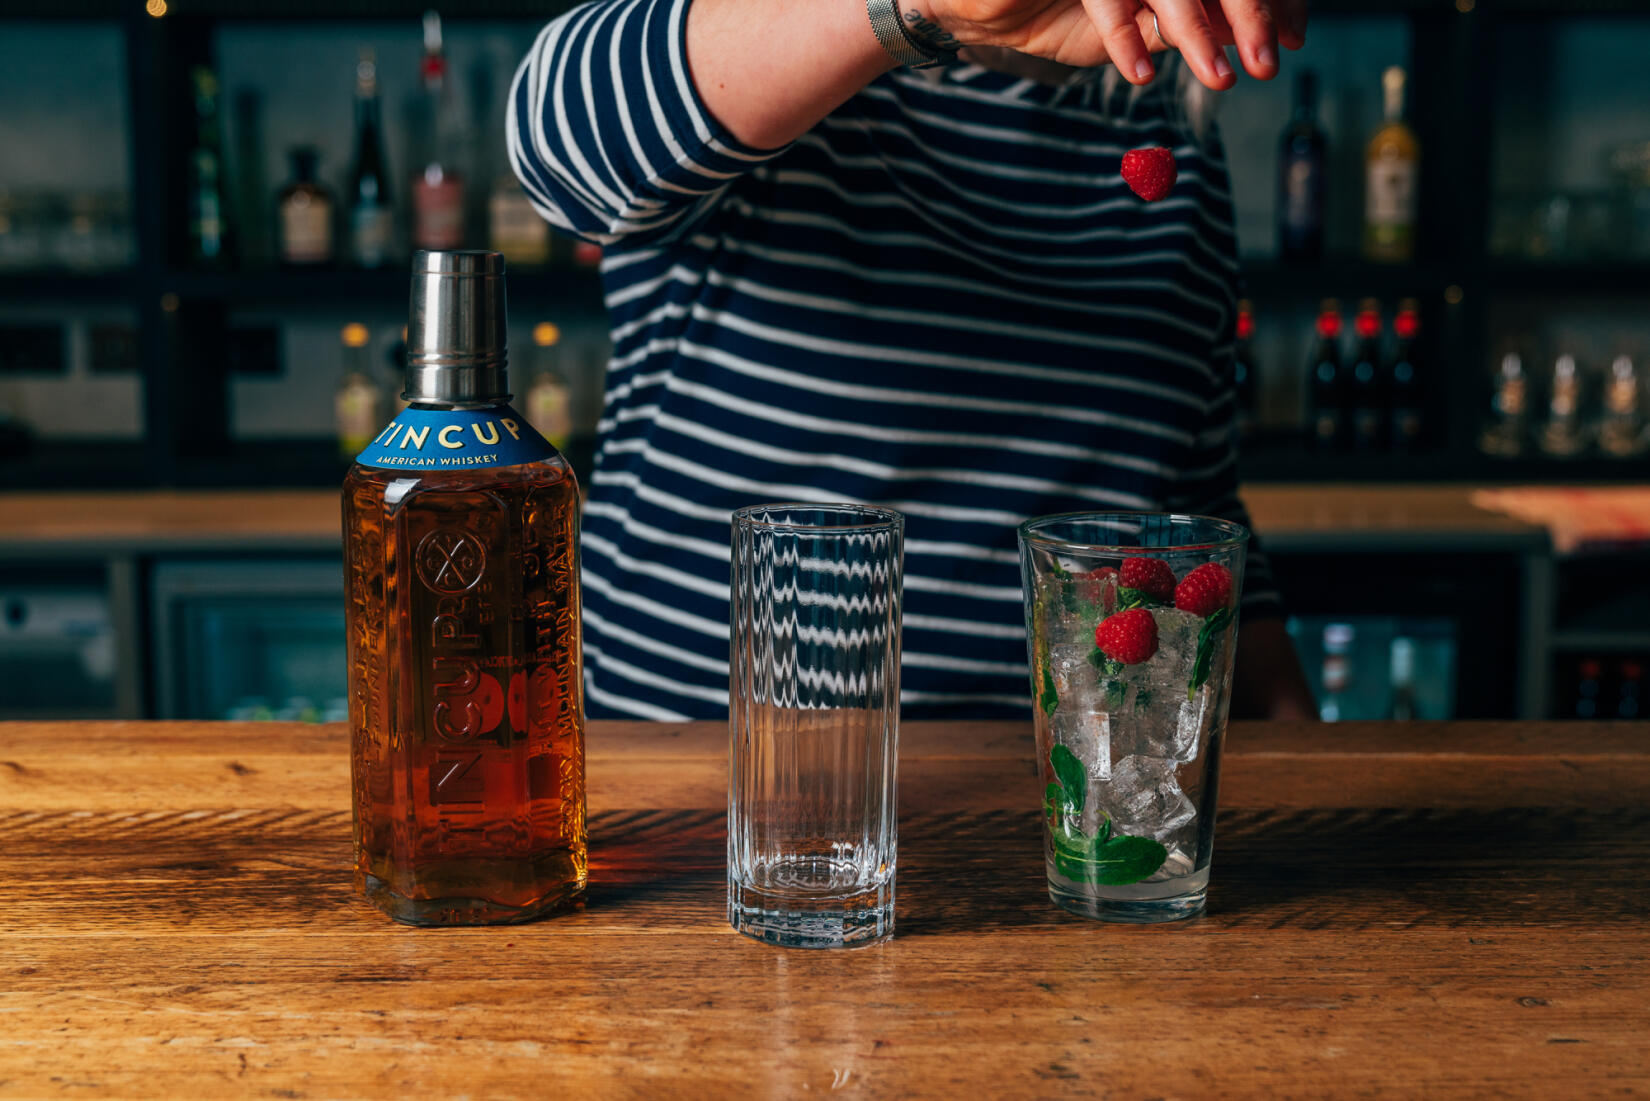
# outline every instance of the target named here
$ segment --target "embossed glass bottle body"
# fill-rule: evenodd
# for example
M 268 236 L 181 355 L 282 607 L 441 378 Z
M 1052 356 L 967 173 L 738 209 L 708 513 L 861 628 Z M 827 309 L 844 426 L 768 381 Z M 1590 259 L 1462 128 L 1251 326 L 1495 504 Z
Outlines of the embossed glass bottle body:
M 408 407 L 370 444 L 346 479 L 343 492 L 356 890 L 394 919 L 419 926 L 524 921 L 578 901 L 587 878 L 577 535 L 580 492 L 568 463 L 504 402 L 502 259 L 488 253 L 420 253 L 415 259 Z M 432 320 L 438 309 L 466 313 L 462 323 Z
M 345 486 L 357 887 L 390 916 L 420 925 L 523 920 L 577 899 L 587 877 L 576 539 L 578 490 L 572 472 L 559 457 L 552 462 L 494 470 L 413 474 L 357 466 Z

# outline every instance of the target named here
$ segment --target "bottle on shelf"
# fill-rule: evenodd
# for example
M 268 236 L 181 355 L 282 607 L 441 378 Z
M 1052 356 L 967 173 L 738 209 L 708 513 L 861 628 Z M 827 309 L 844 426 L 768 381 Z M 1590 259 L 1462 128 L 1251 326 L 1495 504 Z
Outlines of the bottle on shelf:
M 1646 690 L 1650 685 L 1645 676 L 1646 664 L 1635 658 L 1622 659 L 1619 666 L 1614 718 L 1626 720 L 1635 720 L 1643 717 Z
M 1538 441 L 1542 453 L 1555 458 L 1570 458 L 1581 454 L 1589 444 L 1587 428 L 1583 421 L 1583 383 L 1576 356 L 1566 351 L 1555 357 L 1548 393 L 1547 417 Z
M 551 260 L 551 236 L 548 223 L 533 207 L 519 181 L 512 174 L 501 174 L 495 182 L 488 206 L 489 237 L 492 249 L 501 253 L 512 266 L 542 267 Z
M 217 267 L 229 264 L 229 229 L 218 81 L 212 70 L 205 66 L 195 66 L 190 70 L 195 116 L 195 131 L 190 161 L 188 223 L 190 261 L 197 266 Z
M 414 249 L 447 250 L 463 247 L 466 208 L 465 183 L 460 167 L 464 126 L 454 94 L 444 50 L 440 16 L 432 10 L 423 16 L 424 50 L 421 71 L 427 126 L 425 158 L 412 182 L 412 241 Z
M 1398 637 L 1392 640 L 1390 652 L 1390 671 L 1392 690 L 1392 698 L 1389 718 L 1398 721 L 1410 721 L 1417 718 L 1415 691 L 1415 657 L 1416 649 L 1414 640 L 1406 637 Z
M 1347 379 L 1348 421 L 1350 444 L 1357 451 L 1372 451 L 1381 449 L 1386 441 L 1386 427 L 1390 414 L 1381 369 L 1382 325 L 1379 302 L 1374 299 L 1363 299 L 1355 319 L 1357 347 Z
M 1395 337 L 1393 354 L 1386 364 L 1384 375 L 1391 413 L 1388 433 L 1391 449 L 1401 452 L 1413 450 L 1419 443 L 1423 429 L 1423 404 L 1420 379 L 1416 362 L 1416 346 L 1419 334 L 1419 311 L 1416 299 L 1401 299 L 1392 325 Z
M 495 252 L 419 252 L 414 256 L 406 384 L 411 404 L 368 443 L 344 482 L 343 505 L 356 892 L 395 920 L 413 925 L 468 925 L 518 922 L 577 904 L 588 879 L 578 564 L 579 491 L 570 465 L 508 402 L 503 258 Z
M 1602 662 L 1595 658 L 1581 658 L 1577 666 L 1577 685 L 1570 711 L 1573 717 L 1587 719 L 1599 717 L 1601 712 L 1602 682 Z
M 1383 72 L 1384 121 L 1371 138 L 1366 149 L 1366 185 L 1364 231 L 1364 251 L 1368 260 L 1401 264 L 1413 259 L 1417 216 L 1419 144 L 1412 130 L 1403 122 L 1406 75 L 1402 68 L 1393 66 Z
M 271 239 L 273 221 L 268 215 L 269 196 L 267 187 L 262 94 L 254 88 L 239 88 L 234 96 L 234 115 L 235 213 L 234 217 L 236 258 L 243 267 L 266 268 L 273 262 L 274 248 Z
M 547 321 L 535 326 L 532 334 L 535 346 L 535 374 L 526 396 L 528 420 L 559 450 L 565 450 L 572 433 L 572 417 L 570 389 L 566 375 L 561 366 L 560 332 L 557 326 Z
M 389 175 L 383 147 L 380 100 L 375 54 L 369 47 L 360 51 L 356 71 L 355 108 L 355 154 L 348 197 L 349 205 L 350 256 L 356 265 L 370 269 L 382 267 L 391 260 L 394 248 L 394 219 Z
M 1317 118 L 1318 86 L 1316 73 L 1308 68 L 1297 73 L 1293 114 L 1281 137 L 1278 170 L 1277 226 L 1279 255 L 1283 260 L 1312 261 L 1320 259 L 1324 253 L 1327 140 Z
M 1643 410 L 1642 381 L 1632 356 L 1623 351 L 1613 358 L 1604 396 L 1604 414 L 1599 431 L 1599 444 L 1602 451 L 1614 458 L 1635 457 L 1650 448 L 1650 433 Z
M 1345 623 L 1326 624 L 1323 633 L 1323 662 L 1321 672 L 1322 693 L 1319 705 L 1320 719 L 1325 722 L 1335 722 L 1347 717 L 1348 695 L 1351 679 L 1351 655 L 1355 634 L 1353 626 Z
M 373 378 L 368 366 L 370 333 L 365 325 L 353 322 L 344 326 L 341 332 L 343 368 L 334 398 L 336 436 L 340 455 L 351 460 L 368 445 L 383 423 L 383 389 Z
M 283 264 L 298 266 L 319 266 L 331 263 L 334 258 L 335 203 L 331 194 L 317 179 L 319 152 L 311 147 L 299 147 L 290 152 L 292 179 L 280 192 L 277 199 L 277 235 L 280 259 Z
M 1235 340 L 1233 364 L 1236 426 L 1240 439 L 1253 437 L 1258 417 L 1258 381 L 1256 377 L 1253 349 L 1254 319 L 1251 300 L 1239 300 L 1235 329 Z
M 1480 451 L 1497 457 L 1510 458 L 1522 455 L 1526 445 L 1528 414 L 1528 382 L 1521 354 L 1515 349 L 1509 349 L 1501 357 L 1493 387 L 1490 418 L 1480 437 Z
M 1326 299 L 1322 303 L 1314 326 L 1317 338 L 1308 370 L 1307 420 L 1311 446 L 1320 451 L 1341 447 L 1347 439 L 1346 411 L 1347 399 L 1340 347 L 1342 320 L 1338 300 Z

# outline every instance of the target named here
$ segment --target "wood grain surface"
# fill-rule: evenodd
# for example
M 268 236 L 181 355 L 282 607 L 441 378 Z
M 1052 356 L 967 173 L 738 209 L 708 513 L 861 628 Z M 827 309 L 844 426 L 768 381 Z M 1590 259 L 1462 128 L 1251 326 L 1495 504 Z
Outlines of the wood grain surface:
M 236 490 L 153 490 L 110 492 L 0 492 L 0 549 L 20 554 L 34 548 L 61 548 L 81 553 L 109 547 L 137 550 L 255 547 L 259 549 L 333 549 L 341 538 L 337 490 Z M 1257 530 L 1273 540 L 1317 536 L 1403 536 L 1447 540 L 1460 537 L 1517 538 L 1542 535 L 1542 525 L 1475 505 L 1472 486 L 1426 484 L 1248 484 L 1243 492 Z
M 668 1096 L 1197 1097 L 1622 1097 L 1650 1093 L 1650 724 L 1236 725 L 1231 732 L 1208 916 L 1157 929 L 1101 926 L 1056 911 L 1043 890 L 1030 733 L 1010 724 L 909 724 L 902 733 L 898 931 L 891 943 L 845 952 L 783 951 L 733 935 L 723 917 L 726 730 L 720 725 L 594 724 L 590 737 L 592 885 L 584 911 L 528 926 L 424 931 L 395 926 L 350 896 L 346 739 L 341 728 L 290 725 L 58 723 L 0 725 L 0 1097 Z

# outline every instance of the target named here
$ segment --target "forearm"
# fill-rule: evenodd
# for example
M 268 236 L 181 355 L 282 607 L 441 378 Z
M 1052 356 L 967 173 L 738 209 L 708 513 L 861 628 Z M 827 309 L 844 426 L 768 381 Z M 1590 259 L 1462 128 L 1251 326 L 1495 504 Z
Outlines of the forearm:
M 878 76 L 894 67 L 894 62 L 873 35 L 864 0 L 693 0 L 687 17 L 686 48 L 689 70 L 703 102 L 720 124 L 745 145 L 771 150 L 794 140 Z
M 1284 720 L 1317 719 L 1316 705 L 1294 647 L 1281 618 L 1271 617 L 1240 624 L 1235 660 L 1231 712 L 1235 718 Z

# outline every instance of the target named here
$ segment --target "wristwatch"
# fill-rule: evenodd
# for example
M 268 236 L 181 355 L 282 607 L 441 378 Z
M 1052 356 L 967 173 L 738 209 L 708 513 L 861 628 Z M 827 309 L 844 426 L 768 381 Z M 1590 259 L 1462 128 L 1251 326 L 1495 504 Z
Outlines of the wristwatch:
M 906 29 L 898 8 L 898 0 L 866 0 L 868 15 L 874 34 L 887 53 L 900 64 L 915 69 L 922 69 L 951 64 L 956 61 L 956 52 L 939 49 L 919 42 Z

